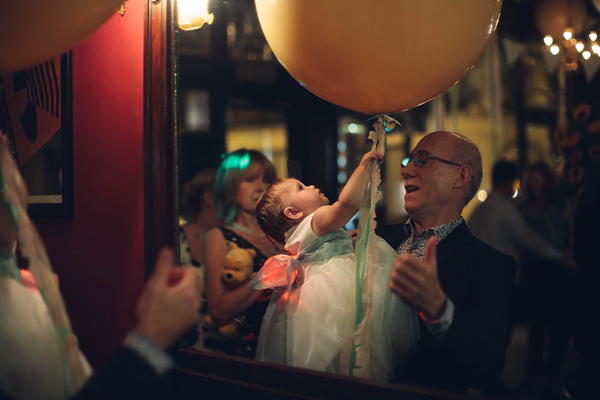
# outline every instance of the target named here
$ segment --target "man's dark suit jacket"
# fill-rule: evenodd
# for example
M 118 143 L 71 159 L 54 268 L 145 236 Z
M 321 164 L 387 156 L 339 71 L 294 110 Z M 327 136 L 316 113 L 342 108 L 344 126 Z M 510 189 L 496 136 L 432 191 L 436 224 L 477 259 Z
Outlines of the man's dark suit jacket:
M 438 342 L 420 320 L 420 328 L 421 338 L 416 347 L 416 351 L 396 373 L 402 383 L 445 389 L 464 391 L 468 388 L 480 388 L 493 378 L 499 377 L 503 369 L 506 346 L 502 340 L 508 327 L 508 306 L 511 289 L 516 275 L 516 262 L 514 258 L 498 251 L 473 236 L 464 221 L 439 243 L 436 248 L 439 280 L 442 288 L 455 305 L 453 322 L 443 343 Z M 404 238 L 403 224 L 380 227 L 376 233 L 386 240 L 396 250 Z
M 156 400 L 163 400 L 174 399 L 175 395 L 172 391 L 172 377 L 168 372 L 165 376 L 159 377 L 146 361 L 129 348 L 121 347 L 103 367 L 93 374 L 81 390 L 69 400 L 129 400 L 133 399 Z M 4 393 L 0 388 L 0 400 L 14 400 Z

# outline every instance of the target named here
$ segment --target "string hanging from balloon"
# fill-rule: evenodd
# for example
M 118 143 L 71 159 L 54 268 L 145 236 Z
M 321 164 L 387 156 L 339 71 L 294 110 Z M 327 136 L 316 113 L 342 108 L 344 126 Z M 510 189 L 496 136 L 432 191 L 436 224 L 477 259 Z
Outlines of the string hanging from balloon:
M 375 206 L 382 196 L 378 189 L 381 179 L 380 162 L 371 162 L 366 169 L 363 179 L 359 212 L 358 236 L 355 248 L 356 266 L 349 296 L 344 331 L 344 341 L 340 358 L 340 371 L 347 371 L 349 375 L 368 378 L 370 374 L 369 364 L 370 356 L 370 348 L 369 344 L 373 301 L 374 276 L 375 272 L 374 267 L 378 260 L 378 254 L 375 243 Z M 383 157 L 385 153 L 385 133 L 393 130 L 398 121 L 388 116 L 382 114 L 372 118 L 378 118 L 373 126 L 374 130 L 369 132 L 369 139 L 373 141 L 371 150 L 380 153 Z

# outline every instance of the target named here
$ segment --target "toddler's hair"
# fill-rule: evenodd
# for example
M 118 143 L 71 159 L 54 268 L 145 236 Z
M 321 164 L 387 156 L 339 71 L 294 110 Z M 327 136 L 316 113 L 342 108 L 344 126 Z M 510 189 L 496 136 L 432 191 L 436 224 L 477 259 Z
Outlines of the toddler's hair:
M 284 215 L 284 209 L 281 197 L 284 193 L 290 189 L 286 184 L 286 180 L 282 179 L 278 179 L 266 189 L 259 199 L 255 211 L 257 220 L 261 229 L 266 235 L 279 244 L 285 244 L 285 238 L 284 233 L 297 223 Z

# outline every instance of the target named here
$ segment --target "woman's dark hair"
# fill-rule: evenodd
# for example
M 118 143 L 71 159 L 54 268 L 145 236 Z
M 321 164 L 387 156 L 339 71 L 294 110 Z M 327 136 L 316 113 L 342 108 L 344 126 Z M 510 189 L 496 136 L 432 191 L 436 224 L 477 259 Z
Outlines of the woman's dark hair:
M 253 162 L 259 162 L 264 168 L 264 173 L 263 180 L 269 184 L 273 182 L 277 179 L 277 174 L 274 165 L 258 150 L 239 149 L 226 155 L 219 167 L 217 172 L 215 196 L 215 208 L 218 216 L 225 225 L 231 225 L 235 220 L 237 216 L 237 192 L 247 170 Z
M 554 190 L 556 185 L 556 176 L 554 172 L 550 166 L 546 162 L 540 161 L 533 164 L 527 168 L 527 175 L 530 175 L 532 171 L 539 172 L 543 178 L 544 183 L 541 196 L 547 200 Z M 529 179 L 525 188 L 526 194 L 532 201 L 531 197 L 534 196 L 529 186 Z
M 500 160 L 494 164 L 492 172 L 492 182 L 493 186 L 502 186 L 509 182 L 513 182 L 517 179 L 518 175 L 518 170 L 517 166 L 513 162 L 506 160 Z
M 195 221 L 201 213 L 204 200 L 204 196 L 207 192 L 214 196 L 214 194 L 216 183 L 216 168 L 208 168 L 195 175 L 195 177 L 183 185 L 180 213 L 182 218 L 189 222 Z

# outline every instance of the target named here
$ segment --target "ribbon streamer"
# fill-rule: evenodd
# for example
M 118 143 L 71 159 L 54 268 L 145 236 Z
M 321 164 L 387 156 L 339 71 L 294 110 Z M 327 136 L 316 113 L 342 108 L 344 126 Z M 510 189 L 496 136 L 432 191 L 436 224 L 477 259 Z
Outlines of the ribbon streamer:
M 359 208 L 358 238 L 355 246 L 356 264 L 354 286 L 350 288 L 350 293 L 348 303 L 348 312 L 345 325 L 345 341 L 340 359 L 340 371 L 348 371 L 349 375 L 368 378 L 370 374 L 369 366 L 370 354 L 370 325 L 372 312 L 374 267 L 378 257 L 374 241 L 376 224 L 375 217 L 375 205 L 382 195 L 377 189 L 381 182 L 380 163 L 371 162 L 368 166 L 364 175 L 362 185 L 362 193 Z M 383 157 L 385 152 L 385 133 L 391 131 L 398 122 L 389 116 L 381 114 L 375 117 L 374 130 L 369 132 L 369 139 L 373 141 L 372 150 L 379 152 Z
M 27 259 L 29 270 L 34 278 L 40 293 L 47 307 L 55 328 L 63 363 L 66 393 L 69 398 L 80 389 L 87 377 L 80 355 L 76 337 L 72 331 L 70 321 L 42 240 L 26 211 L 27 201 L 24 197 L 25 191 L 23 187 L 24 184 L 15 163 L 11 157 L 5 144 L 0 147 L 0 201 L 4 202 L 5 207 L 18 234 L 18 240 L 23 257 Z

